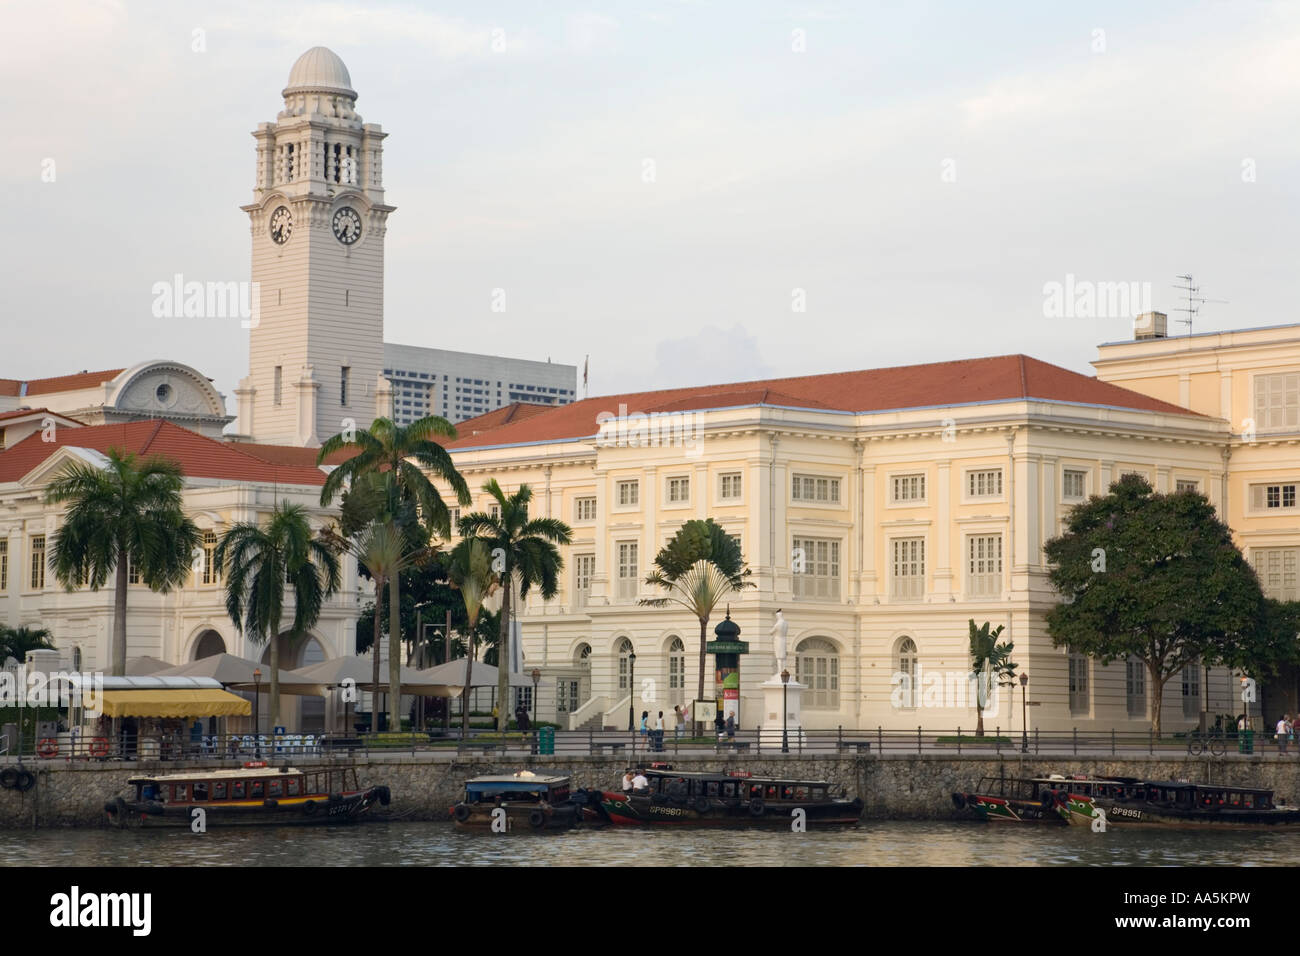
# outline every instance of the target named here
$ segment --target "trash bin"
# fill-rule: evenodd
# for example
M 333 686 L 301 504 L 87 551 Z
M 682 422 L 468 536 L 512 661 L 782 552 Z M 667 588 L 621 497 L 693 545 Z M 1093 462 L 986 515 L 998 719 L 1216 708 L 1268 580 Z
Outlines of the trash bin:
M 540 754 L 547 755 L 554 755 L 555 751 L 555 727 L 545 726 L 537 729 L 538 749 Z
M 1254 731 L 1251 729 L 1238 730 L 1238 750 L 1239 754 L 1253 754 L 1253 743 Z

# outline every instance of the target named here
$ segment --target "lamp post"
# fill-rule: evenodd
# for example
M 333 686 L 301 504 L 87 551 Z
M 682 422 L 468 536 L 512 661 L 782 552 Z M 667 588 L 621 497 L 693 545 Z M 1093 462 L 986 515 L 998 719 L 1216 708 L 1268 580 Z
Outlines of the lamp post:
M 634 672 L 636 656 L 633 650 L 629 655 L 629 715 L 628 728 L 629 732 L 635 731 L 634 712 L 634 691 L 635 683 Z
M 1021 752 L 1027 754 L 1029 751 L 1028 747 L 1027 728 L 1027 686 L 1029 679 L 1027 673 L 1022 672 L 1019 677 L 1019 681 L 1022 691 L 1022 745 Z
M 260 668 L 255 668 L 253 675 L 255 686 L 255 696 L 253 704 L 254 732 L 255 737 L 260 731 L 260 717 L 259 713 L 260 705 L 260 681 L 262 674 Z
M 539 668 L 534 668 L 531 672 L 531 676 L 533 683 L 533 687 L 534 691 L 532 700 L 533 720 L 534 725 L 536 725 L 537 719 L 538 695 L 538 690 L 541 674 Z
M 787 701 L 788 693 L 788 684 L 790 677 L 789 669 L 783 669 L 781 675 L 783 695 L 783 705 L 782 720 L 783 724 L 782 737 L 782 753 L 789 753 L 788 738 L 788 705 Z

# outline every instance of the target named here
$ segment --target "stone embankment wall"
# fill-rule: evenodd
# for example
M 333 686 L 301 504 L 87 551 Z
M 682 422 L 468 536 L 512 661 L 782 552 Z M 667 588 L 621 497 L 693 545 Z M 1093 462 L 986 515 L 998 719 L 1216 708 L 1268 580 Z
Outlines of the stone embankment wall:
M 865 801 L 864 817 L 879 819 L 945 819 L 955 816 L 949 794 L 956 790 L 972 790 L 984 776 L 1045 776 L 1051 773 L 1126 776 L 1147 779 L 1180 779 L 1274 789 L 1277 799 L 1300 804 L 1300 759 L 1269 754 L 1220 758 L 1040 757 L 941 754 L 868 756 L 765 755 L 739 759 L 702 754 L 672 757 L 667 761 L 681 770 L 720 771 L 743 769 L 757 776 L 828 781 Z M 464 780 L 475 775 L 523 770 L 571 774 L 576 787 L 618 788 L 627 758 L 554 756 L 486 759 L 426 752 L 418 755 L 372 755 L 355 763 L 362 785 L 387 784 L 394 795 L 390 813 L 406 820 L 447 820 L 447 809 L 460 798 Z M 199 765 L 181 762 L 124 764 L 114 761 L 34 761 L 25 765 L 37 775 L 36 787 L 25 793 L 0 789 L 0 829 L 105 825 L 104 801 L 126 792 L 127 777 L 143 773 L 173 773 Z M 326 761 L 303 757 L 293 764 L 302 767 L 330 765 Z M 203 767 L 236 767 L 235 762 L 206 762 Z

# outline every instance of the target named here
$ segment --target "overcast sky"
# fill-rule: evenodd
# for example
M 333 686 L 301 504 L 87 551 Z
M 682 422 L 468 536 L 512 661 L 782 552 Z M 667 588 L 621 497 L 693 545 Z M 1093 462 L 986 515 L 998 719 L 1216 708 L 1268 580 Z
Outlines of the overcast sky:
M 1130 315 L 1049 316 L 1046 283 L 1149 282 L 1153 307 L 1177 315 L 1176 274 L 1192 272 L 1208 296 L 1197 331 L 1296 322 L 1297 194 L 1300 188 L 1300 5 L 1262 2 L 925 3 L 589 2 L 392 4 L 388 3 L 0 2 L 0 174 L 6 202 L 0 377 L 31 378 L 169 357 L 198 367 L 228 396 L 247 367 L 247 335 L 236 320 L 155 319 L 151 286 L 178 273 L 198 282 L 249 279 L 249 222 L 239 206 L 252 198 L 255 124 L 275 120 L 291 64 L 309 46 L 328 45 L 348 64 L 363 119 L 384 126 L 387 201 L 386 340 L 578 364 L 591 353 L 591 394 L 1023 352 L 1087 373 L 1098 342 L 1132 337 Z M 490 311 L 495 288 L 506 290 L 506 312 Z

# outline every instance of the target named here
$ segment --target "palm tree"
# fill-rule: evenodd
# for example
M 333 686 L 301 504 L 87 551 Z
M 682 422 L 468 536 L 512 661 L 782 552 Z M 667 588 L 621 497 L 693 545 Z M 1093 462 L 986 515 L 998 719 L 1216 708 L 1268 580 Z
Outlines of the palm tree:
M 450 511 L 428 475 L 440 478 L 450 485 L 462 507 L 470 504 L 469 488 L 444 448 L 434 438 L 455 439 L 457 430 L 442 417 L 428 416 L 403 427 L 386 418 L 375 418 L 370 428 L 341 433 L 325 440 L 317 456 L 321 464 L 332 454 L 345 449 L 356 449 L 356 454 L 342 462 L 330 472 L 321 491 L 320 505 L 327 506 L 350 482 L 353 494 L 360 493 L 373 500 L 374 488 L 362 490 L 368 476 L 386 474 L 383 513 L 404 529 L 414 530 L 417 522 L 423 522 L 425 533 L 424 545 L 432 535 L 450 536 Z M 400 573 L 388 576 L 390 643 L 390 721 L 400 705 L 399 684 L 400 653 L 395 653 L 400 640 Z M 378 595 L 375 614 L 378 620 Z
M 279 720 L 279 643 L 286 588 L 290 589 L 294 606 L 291 633 L 295 639 L 315 626 L 326 598 L 338 590 L 340 583 L 339 557 L 327 542 L 314 537 L 303 506 L 279 502 L 266 525 L 242 522 L 231 527 L 219 540 L 214 558 L 225 574 L 225 606 L 232 622 L 257 645 L 270 640 L 270 708 L 273 727 Z
M 177 462 L 157 457 L 138 462 L 135 455 L 110 449 L 105 467 L 76 462 L 68 463 L 46 490 L 47 503 L 71 503 L 63 523 L 54 536 L 50 565 L 60 583 L 69 590 L 86 583 L 94 591 L 105 585 L 110 571 L 115 571 L 114 620 L 111 647 L 111 675 L 124 676 L 127 651 L 127 622 L 128 567 L 137 568 L 141 582 L 163 593 L 184 583 L 203 536 L 183 510 L 184 477 Z
M 513 495 L 507 496 L 495 479 L 489 479 L 482 487 L 496 502 L 496 514 L 474 513 L 461 517 L 460 535 L 482 539 L 491 550 L 494 571 L 500 574 L 503 586 L 498 655 L 498 731 L 505 731 L 509 718 L 507 707 L 511 654 L 512 593 L 517 586 L 521 602 L 536 585 L 543 598 L 549 600 L 558 592 L 559 573 L 563 568 L 563 561 L 557 546 L 570 544 L 572 531 L 563 521 L 551 518 L 528 518 L 528 504 L 532 497 L 532 489 L 524 483 Z
M 1017 664 L 1011 661 L 1013 642 L 998 643 L 997 639 L 1005 629 L 1003 624 L 992 630 L 990 623 L 986 622 L 979 628 L 972 618 L 969 622 L 969 644 L 975 689 L 975 700 L 977 712 L 976 737 L 982 737 L 984 733 L 983 710 L 995 686 L 1009 686 L 1015 680 Z
M 724 598 L 753 585 L 747 578 L 750 574 L 736 540 L 711 519 L 687 521 L 654 558 L 655 569 L 644 582 L 669 592 L 664 597 L 642 599 L 638 603 L 645 606 L 664 607 L 671 603 L 684 607 L 698 619 L 700 628 L 699 677 L 697 700 L 703 699 L 706 665 L 707 626 L 712 613 Z
M 54 649 L 51 632 L 45 628 L 23 627 L 0 627 L 0 664 L 12 657 L 21 664 L 26 661 L 27 652 L 31 650 Z
M 465 538 L 452 550 L 448 567 L 448 573 L 451 586 L 459 590 L 463 598 L 469 625 L 465 631 L 468 641 L 465 682 L 462 694 L 462 741 L 468 737 L 469 721 L 469 695 L 472 689 L 472 665 L 475 655 L 475 630 L 483 603 L 497 588 L 498 580 L 492 569 L 491 556 L 487 545 L 483 540 L 475 538 Z

